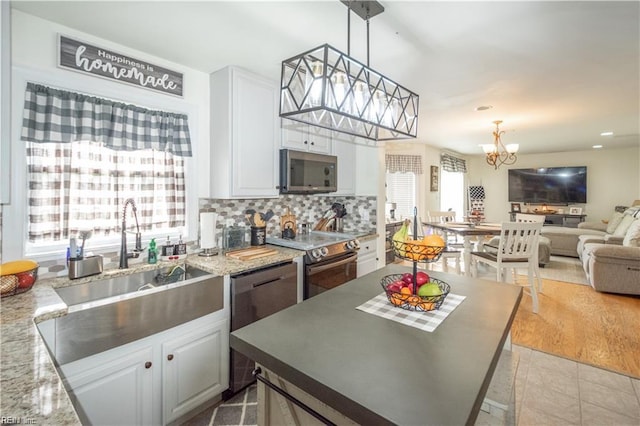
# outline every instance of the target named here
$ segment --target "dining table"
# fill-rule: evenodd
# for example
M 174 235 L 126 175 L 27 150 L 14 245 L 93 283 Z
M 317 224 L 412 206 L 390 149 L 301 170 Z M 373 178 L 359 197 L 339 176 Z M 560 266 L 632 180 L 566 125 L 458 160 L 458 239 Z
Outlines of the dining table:
M 463 237 L 463 248 L 462 252 L 464 267 L 464 272 L 465 276 L 471 276 L 471 241 L 473 237 L 483 236 L 491 236 L 500 235 L 501 231 L 501 223 L 488 223 L 482 222 L 478 223 L 468 222 L 422 222 L 423 226 L 426 226 L 445 234 L 445 242 L 450 234 Z

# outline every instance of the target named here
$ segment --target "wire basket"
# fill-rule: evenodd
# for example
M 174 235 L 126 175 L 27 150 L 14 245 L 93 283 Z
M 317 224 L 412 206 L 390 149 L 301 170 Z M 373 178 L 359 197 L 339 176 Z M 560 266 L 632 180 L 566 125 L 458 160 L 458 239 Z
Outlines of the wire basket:
M 0 276 L 0 297 L 10 296 L 26 292 L 32 288 L 37 279 L 38 266 L 36 268 L 22 272 Z
M 381 284 L 390 303 L 395 306 L 404 309 L 412 311 L 420 311 L 425 312 L 439 309 L 450 291 L 450 286 L 445 282 L 434 278 L 430 278 L 430 282 L 435 282 L 439 287 L 442 293 L 434 296 L 419 296 L 416 294 L 405 294 L 387 289 L 392 284 L 398 281 L 402 281 L 402 274 L 393 274 L 385 276 L 381 280 Z
M 416 242 L 392 240 L 392 243 L 395 256 L 403 259 L 425 263 L 429 263 L 438 261 L 445 247 L 443 246 L 434 246 L 422 244 Z

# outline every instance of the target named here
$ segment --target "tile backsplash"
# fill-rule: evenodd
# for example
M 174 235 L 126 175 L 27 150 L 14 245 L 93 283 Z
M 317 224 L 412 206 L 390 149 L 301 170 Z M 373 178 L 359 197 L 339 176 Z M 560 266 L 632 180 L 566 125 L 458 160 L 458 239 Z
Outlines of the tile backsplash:
M 295 215 L 298 223 L 307 222 L 313 227 L 333 203 L 340 203 L 345 205 L 347 213 L 343 220 L 344 232 L 357 234 L 375 232 L 376 226 L 377 196 L 334 196 L 300 195 L 291 194 L 279 198 L 257 199 L 199 199 L 199 212 L 214 212 L 218 214 L 216 225 L 217 240 L 220 241 L 224 226 L 250 226 L 245 217 L 245 212 L 248 208 L 260 212 L 265 212 L 270 209 L 275 213 L 274 217 L 267 222 L 267 236 L 280 236 L 280 216 L 286 213 L 289 207 L 291 214 Z

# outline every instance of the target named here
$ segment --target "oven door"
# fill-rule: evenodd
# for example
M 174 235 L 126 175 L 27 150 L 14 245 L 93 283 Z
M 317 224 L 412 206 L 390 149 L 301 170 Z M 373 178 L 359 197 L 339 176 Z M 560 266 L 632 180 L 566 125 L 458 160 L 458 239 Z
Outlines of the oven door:
M 315 264 L 309 264 L 305 266 L 304 293 L 304 300 L 321 293 L 343 284 L 356 278 L 357 274 L 357 253 L 349 253 L 349 254 Z

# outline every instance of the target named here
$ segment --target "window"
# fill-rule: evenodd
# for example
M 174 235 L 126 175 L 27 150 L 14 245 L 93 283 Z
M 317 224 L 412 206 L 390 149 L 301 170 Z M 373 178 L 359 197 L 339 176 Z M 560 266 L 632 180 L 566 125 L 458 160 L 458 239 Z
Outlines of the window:
M 28 247 L 46 246 L 76 236 L 81 231 L 91 231 L 96 239 L 118 237 L 121 230 L 121 213 L 126 199 L 133 198 L 136 204 L 140 231 L 164 231 L 182 229 L 186 224 L 185 156 L 191 156 L 187 116 L 142 108 L 28 83 L 26 93 L 22 137 L 26 144 L 28 195 L 27 209 L 28 221 Z
M 400 172 L 392 173 L 386 172 L 386 196 L 387 202 L 392 202 L 396 203 L 395 215 L 396 219 L 413 218 L 414 214 L 414 207 L 416 207 L 416 183 L 415 174 L 411 172 L 401 173 Z
M 464 208 L 464 197 L 465 192 L 464 188 L 464 174 L 457 172 L 450 172 L 442 169 L 441 176 L 441 187 L 440 210 L 443 211 L 453 210 L 456 214 L 456 220 L 463 220 L 464 216 L 466 216 Z

